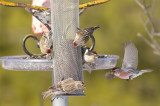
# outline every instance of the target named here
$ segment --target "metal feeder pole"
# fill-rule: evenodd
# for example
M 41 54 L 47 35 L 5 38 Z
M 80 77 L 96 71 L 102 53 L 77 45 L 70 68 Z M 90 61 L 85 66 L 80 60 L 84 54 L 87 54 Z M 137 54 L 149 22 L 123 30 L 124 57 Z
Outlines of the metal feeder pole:
M 79 29 L 79 0 L 51 0 L 51 23 L 53 35 L 53 69 L 52 80 L 53 84 L 57 84 L 58 82 L 68 78 L 72 78 L 77 81 L 83 81 L 82 58 L 81 50 L 80 47 L 74 47 L 73 45 L 73 41 L 75 37 L 77 30 L 78 27 Z M 53 102 L 53 106 L 68 106 L 68 96 L 83 96 L 83 90 L 78 90 L 69 94 L 63 95 L 62 95 L 58 98 L 56 98 Z

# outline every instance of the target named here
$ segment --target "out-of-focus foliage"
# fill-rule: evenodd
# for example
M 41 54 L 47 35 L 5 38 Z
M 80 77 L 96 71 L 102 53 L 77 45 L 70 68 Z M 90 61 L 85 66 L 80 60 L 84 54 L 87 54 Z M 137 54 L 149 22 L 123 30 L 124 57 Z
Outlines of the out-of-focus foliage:
M 134 0 L 113 0 L 108 3 L 89 8 L 81 15 L 80 20 L 80 28 L 90 27 L 93 26 L 100 25 L 101 28 L 94 32 L 94 35 L 96 39 L 96 46 L 95 50 L 101 54 L 115 54 L 120 56 L 117 66 L 121 66 L 121 64 L 123 57 L 124 49 L 122 45 L 124 41 L 129 40 L 135 43 L 139 51 L 139 64 L 138 69 L 147 69 L 149 68 L 154 69 L 154 72 L 145 74 L 129 82 L 116 78 L 110 81 L 106 80 L 104 77 L 105 72 L 110 70 L 101 70 L 93 71 L 91 75 L 85 71 L 84 74 L 84 78 L 87 88 L 85 91 L 86 97 L 69 97 L 69 105 L 72 106 L 138 106 L 159 106 L 160 102 L 160 76 L 159 78 L 160 70 L 160 57 L 152 53 L 152 49 L 145 44 L 142 39 L 137 37 L 137 32 L 141 32 L 144 35 L 148 34 L 145 31 L 141 21 L 138 15 L 143 12 L 137 5 Z M 50 106 L 52 105 L 49 100 L 43 101 L 40 94 L 43 91 L 47 90 L 50 85 L 51 87 L 51 72 L 34 72 L 12 71 L 5 70 L 0 67 L 0 106 Z M 24 53 L 21 46 L 23 37 L 27 34 L 32 33 L 31 24 L 31 15 L 21 8 L 16 8 L 6 7 L 0 6 L 0 56 L 17 55 L 23 55 Z M 160 1 L 156 0 L 156 3 L 154 17 L 158 30 L 160 27 L 160 16 L 159 12 L 160 8 Z M 36 47 L 35 43 L 31 40 L 28 46 L 34 52 L 39 53 L 39 51 Z M 15 0 L 13 1 L 18 2 L 31 3 L 31 0 Z M 84 3 L 90 0 L 81 0 L 80 3 Z M 13 0 L 7 0 L 12 2 Z M 35 47 L 33 46 L 30 45 L 35 45 Z

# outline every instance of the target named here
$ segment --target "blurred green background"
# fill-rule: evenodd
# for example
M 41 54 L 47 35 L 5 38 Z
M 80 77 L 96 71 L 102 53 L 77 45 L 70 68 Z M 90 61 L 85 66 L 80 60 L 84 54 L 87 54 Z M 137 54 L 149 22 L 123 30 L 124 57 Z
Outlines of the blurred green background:
M 116 78 L 112 80 L 105 80 L 104 75 L 108 70 L 101 70 L 93 71 L 90 75 L 86 70 L 84 73 L 84 81 L 87 87 L 85 91 L 86 96 L 82 97 L 69 97 L 69 106 L 135 106 L 160 106 L 160 56 L 155 55 L 152 50 L 149 46 L 145 44 L 143 40 L 136 36 L 137 32 L 141 32 L 143 35 L 147 36 L 139 16 L 139 14 L 143 13 L 141 9 L 137 5 L 134 0 L 111 0 L 110 2 L 100 5 L 93 7 L 88 8 L 84 14 L 80 18 L 80 28 L 84 28 L 99 25 L 102 27 L 93 33 L 96 39 L 96 45 L 95 49 L 98 53 L 103 54 L 114 54 L 120 56 L 117 66 L 121 66 L 122 61 L 124 53 L 123 42 L 129 40 L 134 42 L 139 51 L 139 64 L 138 69 L 154 69 L 154 72 L 145 74 L 129 82 Z M 51 76 L 52 72 L 35 72 L 11 71 L 0 68 L 0 106 L 50 106 L 52 105 L 48 99 L 42 100 L 41 92 L 47 90 L 50 85 L 52 84 L 51 80 L 52 80 Z M 0 6 L 0 56 L 19 55 L 25 54 L 22 49 L 22 40 L 25 35 L 32 33 L 31 24 L 31 15 L 22 8 L 15 8 Z M 156 6 L 154 14 L 154 18 L 156 23 L 157 29 L 160 29 L 160 16 L 159 12 L 160 8 L 160 1 L 156 0 Z M 27 45 L 35 45 L 30 48 L 34 52 L 40 53 L 35 44 L 32 40 L 31 43 Z M 18 2 L 31 3 L 31 0 L 9 0 L 11 1 Z M 80 3 L 84 3 L 88 1 L 84 0 L 80 0 Z

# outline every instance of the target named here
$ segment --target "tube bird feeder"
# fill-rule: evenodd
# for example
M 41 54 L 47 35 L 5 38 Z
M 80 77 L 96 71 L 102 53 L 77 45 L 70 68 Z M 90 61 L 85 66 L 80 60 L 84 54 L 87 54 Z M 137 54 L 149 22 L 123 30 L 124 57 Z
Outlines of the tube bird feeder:
M 51 20 L 53 36 L 53 60 L 54 68 L 53 66 L 54 79 L 54 83 L 56 84 L 61 81 L 68 78 L 72 78 L 77 81 L 83 81 L 82 60 L 81 48 L 79 47 L 74 47 L 73 42 L 74 39 L 77 31 L 77 29 L 79 26 L 79 0 L 51 0 Z M 82 95 L 83 93 L 82 91 L 79 91 L 71 93 L 73 95 Z

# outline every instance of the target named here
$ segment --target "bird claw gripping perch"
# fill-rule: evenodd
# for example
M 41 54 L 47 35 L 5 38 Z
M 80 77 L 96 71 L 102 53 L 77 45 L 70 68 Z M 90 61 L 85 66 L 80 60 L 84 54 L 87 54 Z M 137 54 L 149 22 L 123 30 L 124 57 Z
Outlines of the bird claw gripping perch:
M 42 93 L 43 97 L 43 99 L 45 99 L 51 95 L 50 100 L 52 103 L 55 98 L 60 96 L 66 94 L 70 93 L 76 90 L 84 89 L 85 88 L 85 84 L 81 81 L 76 81 L 71 78 L 69 78 L 64 80 L 63 80 L 58 83 L 57 84 L 50 87 L 49 86 L 49 90 L 45 92 Z

